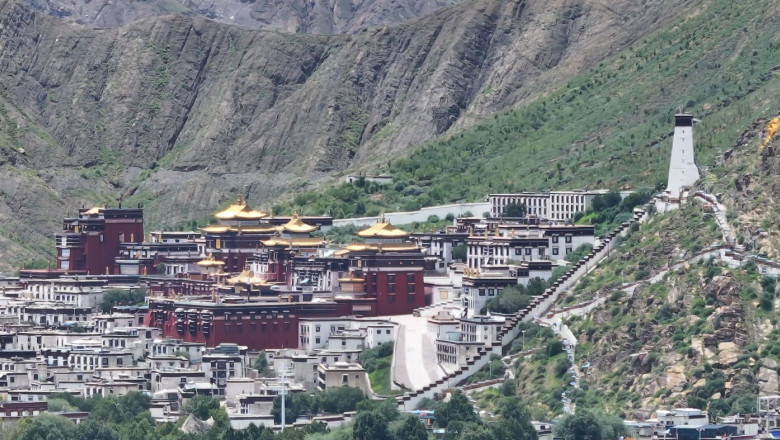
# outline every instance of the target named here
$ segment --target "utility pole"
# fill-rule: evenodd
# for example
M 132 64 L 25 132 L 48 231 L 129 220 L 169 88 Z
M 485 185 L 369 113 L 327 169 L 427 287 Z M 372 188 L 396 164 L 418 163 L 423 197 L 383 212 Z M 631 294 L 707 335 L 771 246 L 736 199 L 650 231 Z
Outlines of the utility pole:
M 281 393 L 281 431 L 285 431 L 284 430 L 286 423 L 286 413 L 285 402 L 286 398 L 285 375 L 285 371 L 283 371 L 281 375 L 281 384 L 282 388 Z

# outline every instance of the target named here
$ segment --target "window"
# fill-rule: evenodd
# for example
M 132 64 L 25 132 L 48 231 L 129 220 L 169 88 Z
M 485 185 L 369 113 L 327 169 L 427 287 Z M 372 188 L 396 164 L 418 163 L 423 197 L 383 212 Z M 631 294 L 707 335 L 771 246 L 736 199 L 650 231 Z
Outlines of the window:
M 315 328 L 315 332 L 319 333 L 320 331 L 320 327 L 318 324 Z
M 416 292 L 416 275 L 413 273 L 408 273 L 406 276 L 407 288 L 406 286 L 407 293 L 411 294 L 415 294 Z
M 519 248 L 515 248 L 515 255 L 521 255 L 521 249 Z
M 478 288 L 479 296 L 485 296 L 485 290 L 484 288 L 480 288 L 479 290 Z
M 123 359 L 121 358 L 117 358 L 117 363 L 116 361 L 117 366 L 123 366 Z
M 379 330 L 376 330 L 376 334 L 381 334 L 381 330 L 377 329 Z
M 102 244 L 104 241 L 104 234 L 102 233 L 100 234 L 99 235 L 99 240 Z
M 315 339 L 315 343 L 318 344 L 320 344 L 320 337 L 316 337 Z
M 559 253 L 559 249 L 557 248 L 553 248 L 552 250 L 552 254 L 554 255 L 558 255 Z
M 348 376 L 347 374 L 343 374 L 342 377 L 342 383 L 343 385 L 347 385 L 348 383 Z
M 565 243 L 572 243 L 572 237 L 571 235 L 567 235 L 565 238 Z
M 571 253 L 572 252 L 572 248 L 571 247 L 567 247 L 566 249 L 565 247 L 565 254 L 567 255 Z
M 525 254 L 527 255 L 531 255 L 532 253 L 532 248 L 526 248 L 525 250 Z
M 557 235 L 553 235 L 552 238 L 552 243 L 558 243 L 559 241 L 559 237 Z
M 389 330 L 390 329 L 386 330 L 386 334 L 388 334 L 388 335 L 392 332 Z
M 392 293 L 394 294 L 396 291 L 396 287 L 395 274 L 389 274 L 387 279 L 388 279 L 387 293 Z

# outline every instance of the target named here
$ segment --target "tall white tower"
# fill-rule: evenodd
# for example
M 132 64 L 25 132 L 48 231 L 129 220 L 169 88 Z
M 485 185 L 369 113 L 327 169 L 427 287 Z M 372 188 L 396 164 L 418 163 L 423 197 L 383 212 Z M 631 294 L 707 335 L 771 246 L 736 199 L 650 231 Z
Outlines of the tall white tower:
M 679 201 L 681 194 L 681 188 L 692 186 L 700 177 L 698 169 L 694 161 L 693 126 L 693 116 L 686 113 L 680 113 L 675 115 L 675 125 L 673 142 L 668 179 L 667 191 L 670 201 Z

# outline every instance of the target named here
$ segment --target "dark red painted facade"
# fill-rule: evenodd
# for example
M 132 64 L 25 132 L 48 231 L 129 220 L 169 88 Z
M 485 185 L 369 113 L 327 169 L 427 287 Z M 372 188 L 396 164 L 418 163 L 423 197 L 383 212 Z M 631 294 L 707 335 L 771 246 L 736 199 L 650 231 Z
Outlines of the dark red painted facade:
M 119 274 L 118 268 L 115 263 L 115 258 L 120 255 L 120 242 L 132 242 L 139 243 L 144 240 L 143 209 L 101 208 L 96 210 L 79 209 L 79 217 L 63 219 L 63 232 L 55 234 L 55 245 L 57 249 L 57 269 L 79 271 L 83 270 L 90 274 Z
M 349 314 L 347 306 L 333 302 L 321 303 L 238 304 L 216 304 L 206 305 L 194 302 L 176 302 L 168 300 L 158 301 L 152 300 L 145 321 L 145 325 L 160 327 L 163 331 L 163 336 L 179 338 L 189 342 L 201 342 L 211 347 L 216 346 L 223 342 L 232 342 L 257 350 L 289 347 L 298 347 L 298 323 L 300 318 L 344 316 Z
M 426 305 L 424 282 L 424 258 L 420 252 L 379 252 L 369 250 L 350 253 L 348 258 L 332 258 L 323 266 L 346 272 L 352 277 L 364 279 L 362 291 L 341 295 L 328 302 L 308 302 L 311 294 L 292 294 L 291 302 L 243 303 L 221 304 L 163 299 L 150 301 L 150 308 L 146 320 L 147 325 L 161 327 L 164 336 L 205 343 L 209 346 L 229 342 L 247 346 L 252 349 L 274 349 L 298 346 L 298 322 L 301 317 L 380 316 L 411 314 L 413 310 Z M 206 296 L 214 285 L 212 281 L 205 279 L 189 279 L 165 280 L 158 284 L 150 278 L 149 283 L 154 296 Z M 295 264 L 295 259 L 282 250 L 270 249 L 258 257 L 267 259 L 269 273 L 279 282 L 286 282 L 291 264 Z M 340 264 L 334 264 L 335 260 L 340 260 Z

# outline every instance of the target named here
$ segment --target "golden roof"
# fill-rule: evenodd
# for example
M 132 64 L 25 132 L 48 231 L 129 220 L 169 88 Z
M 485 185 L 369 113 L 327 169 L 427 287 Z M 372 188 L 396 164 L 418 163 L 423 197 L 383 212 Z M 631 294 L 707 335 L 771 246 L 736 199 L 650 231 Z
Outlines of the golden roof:
M 335 255 L 344 255 L 350 252 L 368 251 L 385 252 L 385 251 L 394 252 L 415 251 L 420 249 L 415 243 L 355 243 L 347 245 L 344 249 L 336 252 Z
M 232 284 L 240 284 L 238 283 L 246 284 L 268 286 L 273 285 L 266 280 L 262 278 L 257 277 L 254 272 L 248 270 L 243 270 L 239 275 L 226 279 L 227 283 Z
M 338 281 L 344 283 L 351 282 L 355 283 L 360 282 L 364 282 L 365 280 L 364 278 L 352 277 L 345 277 L 343 278 L 339 278 Z
M 270 234 L 278 231 L 278 228 L 270 225 L 266 226 L 241 227 L 237 227 L 224 225 L 212 225 L 207 227 L 199 228 L 203 231 L 207 233 L 241 232 L 242 233 L 266 233 Z
M 215 217 L 222 220 L 232 220 L 236 219 L 241 220 L 256 220 L 268 216 L 268 214 L 262 211 L 252 210 L 242 196 L 240 194 L 237 201 L 224 210 L 215 214 Z
M 272 239 L 261 241 L 262 244 L 267 247 L 279 246 L 300 247 L 316 247 L 321 245 L 325 242 L 322 238 L 316 237 L 293 237 L 289 238 L 277 237 L 272 238 Z
M 210 255 L 206 258 L 197 262 L 196 264 L 200 266 L 210 267 L 211 266 L 221 266 L 225 264 L 223 261 L 216 260 L 213 254 L 208 254 Z
M 104 208 L 98 207 L 93 207 L 85 212 L 85 214 L 90 215 L 95 215 L 99 214 L 100 210 Z
M 199 228 L 203 231 L 209 233 L 222 233 L 232 229 L 228 226 L 212 225 L 207 227 Z
M 308 233 L 313 231 L 318 228 L 315 226 L 309 225 L 303 222 L 301 218 L 296 213 L 292 217 L 286 224 L 282 226 L 283 230 L 296 233 Z
M 397 228 L 385 221 L 381 221 L 364 230 L 358 232 L 358 235 L 362 237 L 394 238 L 405 238 L 411 235 L 411 233 Z
M 266 226 L 259 226 L 249 227 L 233 228 L 230 230 L 234 231 L 240 231 L 243 233 L 273 233 L 277 232 L 280 228 L 273 226 L 270 225 Z

